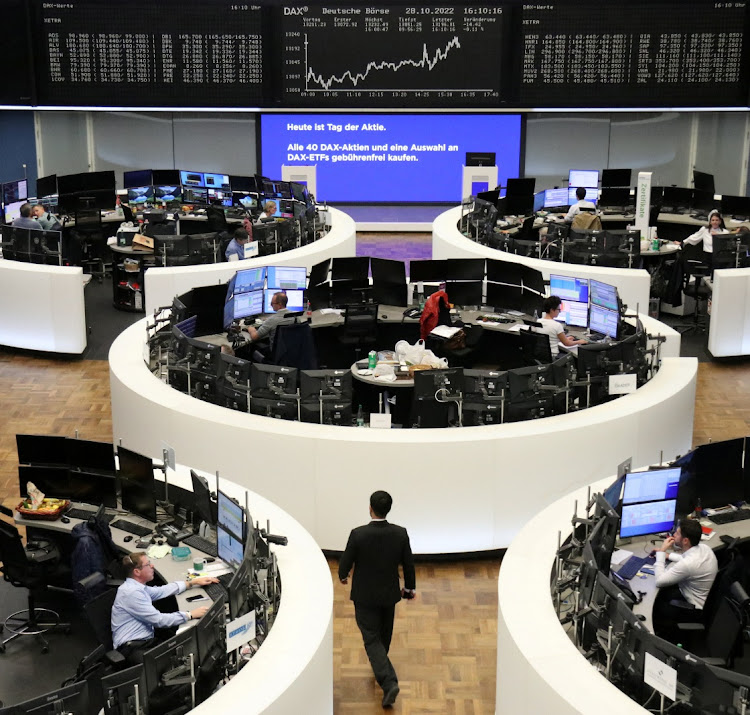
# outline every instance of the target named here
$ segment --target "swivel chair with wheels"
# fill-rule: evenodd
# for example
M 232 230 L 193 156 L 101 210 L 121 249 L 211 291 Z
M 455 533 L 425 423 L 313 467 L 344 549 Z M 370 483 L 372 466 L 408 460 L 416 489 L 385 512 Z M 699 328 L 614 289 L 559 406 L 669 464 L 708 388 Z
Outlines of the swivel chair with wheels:
M 109 265 L 105 260 L 107 247 L 102 227 L 101 215 L 99 209 L 78 209 L 75 213 L 75 227 L 71 230 L 80 243 L 82 254 L 81 262 L 84 268 L 88 268 L 92 276 L 96 277 L 101 283 L 107 274 L 107 266 L 111 267 L 111 261 Z
M 47 653 L 50 645 L 43 635 L 53 629 L 62 629 L 69 633 L 71 624 L 60 621 L 59 613 L 49 609 L 36 607 L 36 598 L 64 573 L 58 564 L 59 556 L 55 547 L 51 545 L 37 544 L 38 549 L 23 546 L 19 532 L 15 527 L 0 520 L 0 571 L 7 582 L 14 586 L 28 589 L 28 608 L 12 614 L 4 619 L 3 628 L 10 632 L 11 636 L 0 643 L 0 653 L 4 652 L 8 643 L 22 636 L 35 636 L 42 645 L 42 653 Z
M 545 334 L 530 330 L 520 330 L 519 334 L 522 358 L 524 365 L 531 367 L 538 365 L 551 364 L 552 358 L 549 337 Z
M 683 285 L 682 289 L 683 295 L 693 298 L 695 302 L 695 309 L 692 321 L 678 324 L 674 328 L 682 334 L 692 331 L 705 332 L 707 325 L 707 310 L 702 310 L 703 306 L 707 307 L 707 302 L 711 295 L 711 290 L 702 280 L 711 273 L 711 267 L 709 263 L 711 255 L 703 252 L 702 242 L 696 245 L 683 243 L 681 258 L 683 266 Z
M 344 324 L 339 339 L 339 343 L 344 346 L 353 348 L 355 352 L 355 359 L 359 359 L 363 350 L 369 351 L 377 343 L 377 326 L 378 304 L 370 303 L 345 305 Z
M 310 324 L 294 322 L 287 324 L 283 323 L 278 326 L 275 333 L 272 358 L 269 362 L 275 365 L 291 367 L 304 370 L 317 369 L 318 365 L 316 352 Z

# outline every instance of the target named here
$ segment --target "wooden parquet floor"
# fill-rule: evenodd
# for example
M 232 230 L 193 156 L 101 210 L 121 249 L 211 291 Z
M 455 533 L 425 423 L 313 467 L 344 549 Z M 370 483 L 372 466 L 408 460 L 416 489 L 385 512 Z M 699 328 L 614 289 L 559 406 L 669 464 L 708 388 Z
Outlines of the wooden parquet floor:
M 400 678 L 401 692 L 393 712 L 410 714 L 490 715 L 494 710 L 496 647 L 496 584 L 500 563 L 496 560 L 428 563 L 417 564 L 417 599 L 398 605 L 391 656 Z M 0 499 L 9 506 L 17 502 L 16 432 L 73 435 L 77 428 L 82 438 L 111 440 L 111 423 L 108 363 L 104 361 L 73 361 L 36 358 L 0 352 Z M 348 588 L 337 583 L 335 561 L 329 562 L 335 587 L 334 622 L 334 699 L 336 715 L 366 715 L 383 712 L 380 706 L 381 694 L 374 682 L 354 619 Z M 694 438 L 694 444 L 750 434 L 750 363 L 700 364 Z

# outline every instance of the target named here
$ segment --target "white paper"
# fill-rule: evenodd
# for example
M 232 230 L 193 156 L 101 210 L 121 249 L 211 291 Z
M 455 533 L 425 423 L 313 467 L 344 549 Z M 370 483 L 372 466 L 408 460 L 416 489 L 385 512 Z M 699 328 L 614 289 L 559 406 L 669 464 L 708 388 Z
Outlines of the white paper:
M 321 315 L 327 315 L 331 314 L 340 315 L 344 314 L 342 309 L 330 308 L 323 308 L 319 311 Z
M 612 553 L 611 560 L 611 565 L 614 566 L 621 564 L 632 556 L 633 552 L 623 549 L 618 549 Z
M 443 325 L 439 325 L 432 330 L 430 334 L 447 339 L 450 338 L 458 332 L 461 329 L 459 328 Z
M 506 331 L 511 332 L 520 332 L 522 328 L 526 326 L 522 323 L 516 323 L 506 328 Z
M 636 392 L 637 386 L 637 378 L 636 374 L 627 374 L 623 375 L 609 375 L 609 395 L 620 394 L 627 394 Z
M 226 624 L 226 652 L 230 653 L 256 637 L 255 616 L 255 610 L 253 609 L 246 614 Z
M 644 682 L 673 701 L 676 700 L 677 671 L 646 651 L 644 665 Z
M 391 429 L 391 414 L 370 413 L 370 428 Z

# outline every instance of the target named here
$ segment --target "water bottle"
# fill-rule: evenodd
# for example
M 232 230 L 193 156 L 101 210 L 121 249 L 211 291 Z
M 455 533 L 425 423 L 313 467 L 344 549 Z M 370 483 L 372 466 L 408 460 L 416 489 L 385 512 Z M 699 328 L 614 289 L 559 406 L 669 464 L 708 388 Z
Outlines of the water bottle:
M 370 370 L 374 370 L 377 364 L 377 353 L 372 349 L 368 354 L 368 367 Z
M 356 419 L 356 427 L 364 427 L 365 425 L 364 415 L 361 403 L 358 408 Z
M 308 299 L 306 306 L 306 311 L 308 322 L 310 322 L 312 318 L 312 313 L 311 304 L 309 300 Z

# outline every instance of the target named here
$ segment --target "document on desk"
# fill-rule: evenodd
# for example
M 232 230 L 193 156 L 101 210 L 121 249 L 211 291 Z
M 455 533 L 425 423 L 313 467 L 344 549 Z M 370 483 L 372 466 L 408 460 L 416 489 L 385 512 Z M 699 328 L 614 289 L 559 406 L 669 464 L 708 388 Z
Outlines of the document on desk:
M 525 328 L 524 324 L 519 322 L 514 324 L 506 329 L 507 332 L 520 332 L 522 328 Z
M 443 325 L 439 325 L 432 330 L 430 334 L 447 339 L 453 337 L 461 328 Z
M 329 308 L 323 308 L 319 311 L 321 315 L 329 315 L 333 314 L 338 315 L 343 315 L 343 309 Z
M 618 549 L 613 552 L 611 558 L 611 565 L 616 566 L 622 563 L 627 560 L 634 555 L 632 551 L 630 551 L 623 549 Z

